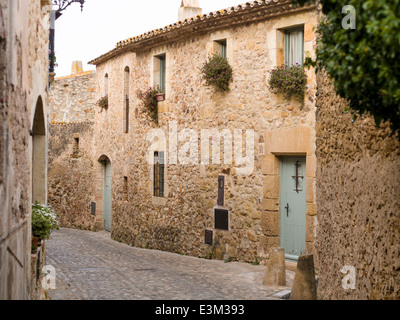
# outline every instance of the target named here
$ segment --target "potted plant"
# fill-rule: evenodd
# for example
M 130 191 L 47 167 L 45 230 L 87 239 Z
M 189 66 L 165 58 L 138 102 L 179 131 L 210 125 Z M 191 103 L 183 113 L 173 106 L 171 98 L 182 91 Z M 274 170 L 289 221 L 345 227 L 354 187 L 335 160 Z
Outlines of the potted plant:
M 229 85 L 233 77 L 233 70 L 229 63 L 227 59 L 218 54 L 211 54 L 208 59 L 203 65 L 201 69 L 202 74 L 207 86 L 213 86 L 217 91 L 221 92 L 225 92 L 230 90 Z
M 104 110 L 102 109 L 108 110 L 108 95 L 107 95 L 103 97 L 97 101 L 96 105 L 100 107 L 101 109 L 100 113 Z
M 161 92 L 159 93 L 157 93 L 156 96 L 156 100 L 157 102 L 161 102 L 165 100 L 165 93 Z
M 270 76 L 268 84 L 270 90 L 275 94 L 282 94 L 289 101 L 291 97 L 295 97 L 297 101 L 304 105 L 304 97 L 307 81 L 307 76 L 303 66 L 296 63 L 296 65 L 290 66 L 285 65 L 278 67 L 273 68 L 270 72 Z
M 158 86 L 154 86 L 156 87 L 150 87 L 147 91 L 143 92 L 138 92 L 138 97 L 142 100 L 143 106 L 146 112 L 147 112 L 151 119 L 158 123 L 158 104 L 157 96 L 161 94 L 165 96 L 163 92 L 162 94 L 160 87 Z
M 50 49 L 49 52 L 49 65 L 51 62 L 53 58 L 54 67 L 55 68 L 59 67 L 58 66 L 57 60 L 54 52 L 54 56 L 52 58 L 52 53 L 51 55 L 52 51 Z
M 50 207 L 43 206 L 39 202 L 35 202 L 32 207 L 32 237 L 33 235 L 32 242 L 33 246 L 38 247 L 39 241 L 49 239 L 51 234 L 52 230 L 59 230 L 58 218 L 58 214 Z

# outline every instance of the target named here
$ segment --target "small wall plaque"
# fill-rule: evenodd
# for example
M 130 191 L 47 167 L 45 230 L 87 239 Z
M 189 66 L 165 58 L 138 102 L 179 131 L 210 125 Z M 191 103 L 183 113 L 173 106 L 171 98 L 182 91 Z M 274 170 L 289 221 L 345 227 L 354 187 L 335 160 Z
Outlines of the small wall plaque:
M 224 206 L 224 200 L 225 182 L 225 177 L 223 176 L 219 176 L 218 179 L 218 197 L 217 204 L 220 206 Z
M 209 245 L 213 245 L 213 231 L 210 230 L 206 230 L 205 233 L 205 244 Z
M 96 203 L 95 202 L 91 202 L 91 214 L 95 216 L 96 214 Z

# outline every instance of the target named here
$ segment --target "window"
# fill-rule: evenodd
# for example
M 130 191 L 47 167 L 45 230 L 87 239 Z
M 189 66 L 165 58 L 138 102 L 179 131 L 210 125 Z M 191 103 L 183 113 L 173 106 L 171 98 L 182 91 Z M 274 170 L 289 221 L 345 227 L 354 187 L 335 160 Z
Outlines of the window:
M 155 56 L 154 61 L 154 86 L 158 85 L 163 93 L 166 93 L 166 56 L 167 55 L 163 54 L 161 55 Z
M 79 137 L 74 137 L 74 149 L 79 150 Z
M 154 193 L 153 193 L 155 197 L 164 197 L 164 152 L 154 152 Z
M 79 158 L 79 136 L 75 135 L 74 138 L 73 148 L 73 152 L 71 158 L 75 159 Z
M 128 202 L 128 178 L 126 177 L 124 177 L 123 186 L 123 201 Z
M 109 78 L 107 73 L 104 78 L 104 96 L 107 96 L 108 98 L 109 92 Z
M 304 63 L 304 28 L 298 28 L 285 31 L 285 65 L 291 66 L 297 63 L 301 65 Z
M 227 58 L 227 41 L 228 40 L 225 39 L 221 40 L 215 41 L 214 49 L 215 53 L 216 53 L 220 54 L 223 58 Z
M 124 71 L 124 111 L 125 109 L 124 116 L 124 128 L 125 133 L 128 133 L 129 131 L 129 102 L 130 104 L 129 97 L 129 85 L 130 71 L 129 67 L 126 67 Z

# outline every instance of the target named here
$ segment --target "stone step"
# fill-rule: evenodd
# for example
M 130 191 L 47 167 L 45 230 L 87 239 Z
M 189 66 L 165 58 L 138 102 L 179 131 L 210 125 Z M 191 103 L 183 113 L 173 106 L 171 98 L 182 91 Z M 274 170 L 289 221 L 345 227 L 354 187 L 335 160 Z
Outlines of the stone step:
M 280 292 L 279 292 L 274 295 L 274 297 L 285 300 L 289 300 L 290 299 L 291 291 L 292 290 L 285 290 Z

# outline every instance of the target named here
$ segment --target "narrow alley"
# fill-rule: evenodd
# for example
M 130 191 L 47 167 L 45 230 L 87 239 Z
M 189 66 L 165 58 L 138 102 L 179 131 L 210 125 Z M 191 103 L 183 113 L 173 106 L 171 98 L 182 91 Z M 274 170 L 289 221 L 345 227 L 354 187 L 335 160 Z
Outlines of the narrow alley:
M 287 271 L 287 287 L 268 288 L 262 284 L 266 268 L 265 266 L 242 263 L 208 260 L 159 251 L 136 248 L 111 240 L 109 233 L 105 232 L 96 233 L 69 229 L 61 229 L 54 233 L 47 243 L 47 253 L 46 264 L 56 268 L 56 290 L 49 290 L 49 297 L 53 300 L 220 300 L 273 300 L 278 299 L 275 294 L 291 287 L 294 276 L 293 271 Z

